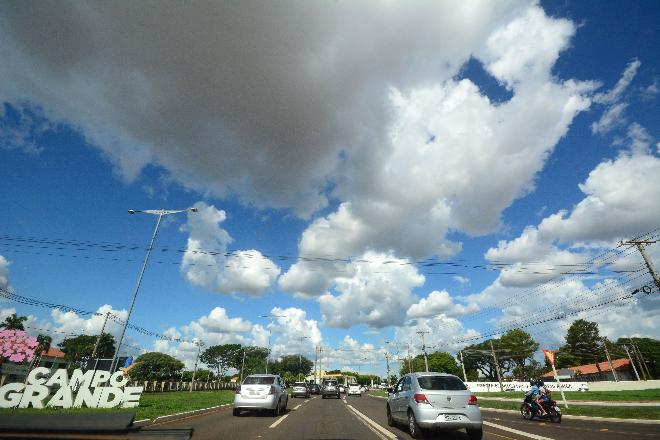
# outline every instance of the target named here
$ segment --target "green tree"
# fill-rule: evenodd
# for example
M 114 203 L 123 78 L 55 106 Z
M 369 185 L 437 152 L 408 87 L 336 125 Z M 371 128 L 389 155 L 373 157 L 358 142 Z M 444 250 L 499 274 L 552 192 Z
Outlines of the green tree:
M 280 360 L 271 363 L 270 370 L 273 373 L 282 375 L 286 372 L 290 372 L 296 379 L 306 376 L 312 372 L 313 362 L 305 357 L 300 355 L 286 355 Z
M 65 354 L 65 359 L 73 364 L 73 366 L 77 366 L 87 359 L 91 357 L 97 336 L 85 335 L 80 335 L 72 338 L 66 338 L 60 343 L 60 347 Z M 115 351 L 115 341 L 113 336 L 108 333 L 102 333 L 96 355 L 100 358 L 108 358 L 113 356 Z
M 221 377 L 225 375 L 226 371 L 230 368 L 235 368 L 240 369 L 239 363 L 242 359 L 242 346 L 239 344 L 224 344 L 212 346 L 205 350 L 200 357 L 200 361 L 215 370 L 217 376 Z
M 604 359 L 604 354 L 602 350 L 602 340 L 599 335 L 598 325 L 594 322 L 590 322 L 582 319 L 578 319 L 571 324 L 565 337 L 566 344 L 559 349 L 556 364 L 558 368 L 595 363 Z
M 631 338 L 619 338 L 616 342 L 613 347 L 608 346 L 613 357 L 614 358 L 625 358 L 627 355 L 623 346 L 626 345 L 629 347 L 633 345 L 637 348 L 643 359 L 652 379 L 660 378 L 660 341 L 650 338 L 640 338 L 635 337 Z M 639 364 L 633 355 L 637 367 L 639 370 Z
M 20 330 L 24 331 L 25 329 L 23 323 L 29 319 L 25 316 L 18 316 L 14 313 L 6 317 L 4 322 L 0 323 L 0 327 L 9 330 Z
M 533 339 L 531 335 L 520 329 L 514 329 L 509 331 L 500 338 L 498 346 L 500 352 L 499 356 L 505 364 L 504 371 L 511 371 L 514 376 L 522 380 L 533 377 L 533 373 L 532 369 L 526 370 L 526 364 L 532 365 L 533 357 L 534 353 L 538 350 L 539 344 Z
M 496 366 L 493 358 L 490 344 L 491 340 L 487 340 L 477 344 L 468 346 L 462 350 L 463 358 L 468 378 L 475 379 L 480 376 L 485 378 L 490 381 L 498 381 Z M 510 363 L 498 356 L 498 362 L 502 373 L 507 372 L 510 366 Z M 496 353 L 501 353 L 500 339 L 493 339 L 492 342 Z
M 265 373 L 266 359 L 269 353 L 268 349 L 263 347 L 247 346 L 248 347 L 243 347 L 239 354 L 239 358 L 237 360 L 237 364 L 233 366 L 240 372 L 244 364 L 243 373 L 243 378 L 251 374 Z
M 216 377 L 212 371 L 206 369 L 198 368 L 195 375 L 195 381 L 205 382 L 211 380 L 215 380 Z M 182 381 L 192 381 L 193 371 L 184 371 L 182 374 Z
M 461 374 L 461 370 L 454 357 L 450 354 L 446 352 L 436 352 L 428 354 L 429 371 L 459 375 Z M 418 355 L 412 359 L 412 366 L 413 372 L 421 372 L 426 371 L 424 355 Z M 409 372 L 408 365 L 402 365 L 401 367 L 400 374 L 403 375 Z
M 130 378 L 137 381 L 154 380 L 160 381 L 165 380 L 177 380 L 181 378 L 181 370 L 185 367 L 182 362 L 171 356 L 163 353 L 155 352 L 151 352 L 140 355 L 135 361 L 135 366 L 130 371 Z

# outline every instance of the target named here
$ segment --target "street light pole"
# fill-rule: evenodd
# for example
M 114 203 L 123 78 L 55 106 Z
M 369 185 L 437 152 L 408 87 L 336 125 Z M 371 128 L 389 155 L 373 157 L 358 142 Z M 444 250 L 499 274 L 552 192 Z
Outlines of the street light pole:
M 183 212 L 198 212 L 197 208 L 190 208 L 182 210 L 138 210 L 128 210 L 129 214 L 145 213 L 159 216 L 143 263 L 143 264 L 134 292 L 129 310 L 125 321 L 122 330 L 111 365 L 110 371 L 114 372 L 118 360 L 118 356 L 128 323 L 134 307 L 135 303 L 147 265 L 163 216 Z
M 422 350 L 424 355 L 425 365 L 425 371 L 427 372 L 429 371 L 427 354 L 424 339 L 424 334 L 430 333 L 427 331 L 417 331 L 416 333 L 420 334 L 422 339 Z
M 270 353 L 270 348 L 272 333 L 273 318 L 286 317 L 282 315 L 274 315 L 270 314 L 268 315 L 259 315 L 259 317 L 264 318 L 268 318 L 270 322 L 269 331 L 269 336 L 268 340 L 267 353 L 265 367 L 265 372 L 267 375 L 268 371 L 268 361 Z
M 301 336 L 300 339 L 300 343 L 299 362 L 299 367 L 301 372 L 300 375 L 302 375 L 302 344 L 304 339 L 310 339 L 310 337 L 308 336 Z

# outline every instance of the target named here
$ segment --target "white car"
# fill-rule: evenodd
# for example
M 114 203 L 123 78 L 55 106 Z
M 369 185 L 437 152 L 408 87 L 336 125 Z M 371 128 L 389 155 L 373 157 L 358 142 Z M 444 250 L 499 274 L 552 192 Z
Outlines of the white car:
M 242 410 L 264 410 L 275 416 L 282 414 L 286 409 L 288 401 L 288 394 L 281 377 L 277 375 L 261 374 L 249 375 L 240 386 L 236 388 L 233 409 L 233 416 L 239 416 Z
M 349 384 L 347 393 L 349 396 L 352 395 L 356 395 L 361 397 L 362 392 L 361 387 L 357 384 Z

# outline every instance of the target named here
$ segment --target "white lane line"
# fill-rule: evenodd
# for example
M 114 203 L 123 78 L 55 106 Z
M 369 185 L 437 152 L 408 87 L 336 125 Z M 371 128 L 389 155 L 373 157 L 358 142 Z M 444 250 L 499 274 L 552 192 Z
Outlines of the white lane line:
M 518 430 L 505 426 L 497 424 L 487 421 L 483 421 L 483 425 L 498 429 L 519 435 L 532 439 L 537 440 L 553 440 L 551 438 Z
M 364 422 L 369 425 L 369 427 L 376 431 L 383 437 L 387 439 L 391 439 L 393 440 L 398 438 L 395 434 L 388 430 L 384 428 L 380 425 L 359 411 L 351 405 L 347 403 L 347 408 L 353 412 L 356 416 Z
M 288 413 L 280 418 L 268 427 L 270 428 L 274 428 L 276 427 L 290 415 Z
M 301 404 L 297 405 L 297 406 L 292 409 L 295 410 L 296 410 L 302 406 L 302 404 Z

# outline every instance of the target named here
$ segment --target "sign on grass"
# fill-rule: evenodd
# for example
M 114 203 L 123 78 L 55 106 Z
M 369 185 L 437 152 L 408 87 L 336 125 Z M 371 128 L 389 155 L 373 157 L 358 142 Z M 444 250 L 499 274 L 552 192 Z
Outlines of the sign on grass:
M 52 375 L 50 369 L 43 367 L 34 368 L 29 374 L 26 383 L 11 383 L 0 387 L 0 408 L 25 408 L 32 407 L 36 408 L 53 407 L 69 408 L 73 407 L 106 408 L 120 407 L 125 408 L 138 406 L 143 387 L 128 387 L 126 377 L 122 371 L 114 372 L 89 370 L 85 372 L 79 369 L 75 370 L 69 376 L 66 369 L 53 370 Z M 51 389 L 56 390 L 50 399 Z
M 579 391 L 587 388 L 586 382 L 562 382 L 560 383 L 548 381 L 545 382 L 545 386 L 552 391 L 562 390 L 567 391 Z M 466 386 L 473 392 L 500 392 L 500 384 L 497 382 L 466 382 Z M 503 382 L 503 388 L 507 391 L 516 391 L 525 392 L 531 388 L 529 382 Z

